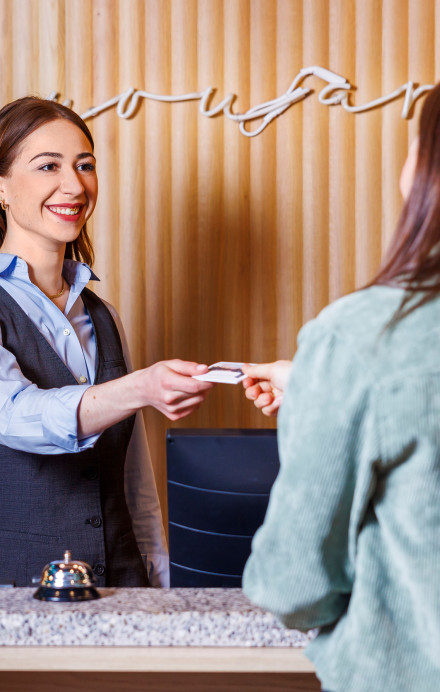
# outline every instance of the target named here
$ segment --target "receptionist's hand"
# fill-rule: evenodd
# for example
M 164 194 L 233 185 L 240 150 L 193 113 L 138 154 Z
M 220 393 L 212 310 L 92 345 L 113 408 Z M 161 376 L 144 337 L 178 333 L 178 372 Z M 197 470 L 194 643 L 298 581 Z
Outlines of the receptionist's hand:
M 171 420 L 175 421 L 187 416 L 199 408 L 205 399 L 209 391 L 215 386 L 211 382 L 195 380 L 192 376 L 203 374 L 208 370 L 208 366 L 176 359 L 156 363 L 143 371 L 145 378 L 145 393 L 148 398 L 145 404 L 153 406 Z
M 282 402 L 283 394 L 290 373 L 292 362 L 287 360 L 281 360 L 274 362 L 255 365 L 246 365 L 242 368 L 247 377 L 243 382 L 246 397 L 254 402 L 254 405 L 262 411 L 262 413 L 268 416 L 276 416 Z

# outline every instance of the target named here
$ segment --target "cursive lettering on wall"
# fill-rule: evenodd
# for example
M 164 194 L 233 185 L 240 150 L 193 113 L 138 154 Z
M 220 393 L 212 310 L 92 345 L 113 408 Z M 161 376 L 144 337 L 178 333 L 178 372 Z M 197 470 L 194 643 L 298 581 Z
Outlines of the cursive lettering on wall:
M 358 106 L 350 104 L 351 93 L 354 88 L 346 78 L 326 68 L 318 66 L 311 66 L 300 70 L 286 91 L 281 96 L 252 107 L 244 113 L 233 113 L 232 107 L 237 95 L 230 93 L 216 106 L 209 108 L 216 89 L 210 86 L 203 91 L 179 95 L 159 95 L 130 87 L 125 91 L 97 106 L 92 107 L 80 115 L 86 121 L 115 106 L 117 114 L 120 118 L 128 119 L 134 115 L 141 99 L 145 99 L 171 103 L 189 101 L 200 101 L 199 110 L 203 116 L 212 117 L 221 113 L 231 120 L 237 123 L 242 134 L 248 137 L 253 137 L 259 134 L 277 117 L 284 113 L 288 108 L 309 96 L 313 90 L 300 84 L 309 76 L 315 76 L 327 83 L 318 94 L 318 99 L 321 104 L 328 106 L 340 106 L 350 113 L 364 112 L 383 105 L 403 96 L 401 118 L 408 118 L 412 107 L 418 98 L 435 86 L 429 84 L 418 86 L 409 81 L 388 94 Z M 257 129 L 249 130 L 246 124 L 255 120 L 262 120 Z M 58 100 L 60 95 L 56 92 L 51 92 L 47 98 L 51 100 Z M 61 102 L 69 107 L 73 106 L 71 100 L 67 99 Z

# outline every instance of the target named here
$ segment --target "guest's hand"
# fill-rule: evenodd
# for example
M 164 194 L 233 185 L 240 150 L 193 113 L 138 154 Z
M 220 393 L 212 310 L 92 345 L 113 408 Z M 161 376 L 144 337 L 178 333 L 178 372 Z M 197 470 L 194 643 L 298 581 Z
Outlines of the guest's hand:
M 285 360 L 280 360 L 275 362 L 255 365 L 244 365 L 242 369 L 247 376 L 243 383 L 246 397 L 254 402 L 254 405 L 262 411 L 262 413 L 268 416 L 276 416 L 282 402 L 283 394 L 290 373 L 292 362 Z

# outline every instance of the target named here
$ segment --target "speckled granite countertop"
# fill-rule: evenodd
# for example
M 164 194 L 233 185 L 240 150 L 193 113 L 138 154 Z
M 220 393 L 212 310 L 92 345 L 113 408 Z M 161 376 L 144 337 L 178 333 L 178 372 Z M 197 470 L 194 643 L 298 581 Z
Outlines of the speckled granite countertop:
M 33 600 L 34 588 L 0 589 L 0 646 L 146 646 L 268 647 L 304 647 L 313 633 L 305 635 L 295 630 L 284 629 L 271 614 L 253 605 L 239 589 L 143 589 L 139 588 L 99 589 L 102 598 L 94 601 L 71 603 L 51 603 Z

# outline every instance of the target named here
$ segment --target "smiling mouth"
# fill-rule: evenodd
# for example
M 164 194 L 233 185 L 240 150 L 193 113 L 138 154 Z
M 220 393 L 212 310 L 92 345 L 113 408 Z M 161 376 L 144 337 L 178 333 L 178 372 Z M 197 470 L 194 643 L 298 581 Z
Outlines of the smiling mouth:
M 47 208 L 52 212 L 58 215 L 65 216 L 78 216 L 81 210 L 83 205 L 78 205 L 76 206 L 68 207 L 48 206 Z

